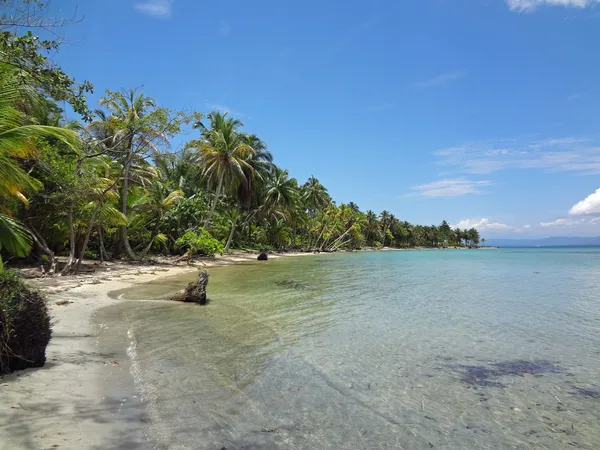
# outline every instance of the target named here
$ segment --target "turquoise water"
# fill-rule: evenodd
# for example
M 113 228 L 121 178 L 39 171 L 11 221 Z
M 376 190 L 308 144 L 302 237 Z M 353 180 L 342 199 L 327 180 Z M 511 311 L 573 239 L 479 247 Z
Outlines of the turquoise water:
M 493 250 L 371 252 L 290 258 L 211 269 L 208 307 L 143 300 L 162 298 L 181 288 L 192 277 L 162 280 L 113 294 L 129 300 L 111 312 L 127 321 L 136 384 L 149 412 L 149 436 L 156 448 L 225 449 L 544 449 L 600 449 L 600 249 L 503 249 Z

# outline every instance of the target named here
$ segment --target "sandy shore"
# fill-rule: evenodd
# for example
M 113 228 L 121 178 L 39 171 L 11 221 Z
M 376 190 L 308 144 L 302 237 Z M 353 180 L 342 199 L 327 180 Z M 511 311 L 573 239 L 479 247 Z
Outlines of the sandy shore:
M 159 277 L 178 275 L 201 268 L 232 264 L 256 259 L 256 254 L 235 254 L 209 260 L 193 266 L 136 266 L 115 264 L 89 274 L 76 277 L 59 277 L 30 280 L 32 284 L 46 293 L 53 321 L 53 337 L 47 349 L 46 367 L 18 372 L 0 379 L 0 449 L 121 449 L 149 448 L 138 426 L 144 419 L 144 408 L 138 398 L 121 397 L 113 392 L 109 397 L 105 389 L 111 382 L 130 378 L 128 358 L 125 353 L 119 354 L 108 353 L 97 345 L 99 332 L 113 332 L 109 329 L 102 330 L 92 322 L 94 311 L 120 302 L 107 296 L 109 292 Z M 272 255 L 270 258 L 311 255 L 302 254 Z M 121 334 L 124 330 L 113 330 Z

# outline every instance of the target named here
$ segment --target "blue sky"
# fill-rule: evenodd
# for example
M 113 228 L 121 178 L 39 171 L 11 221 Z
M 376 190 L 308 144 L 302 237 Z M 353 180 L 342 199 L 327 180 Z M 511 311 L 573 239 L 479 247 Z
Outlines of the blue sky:
M 144 92 L 173 109 L 224 110 L 244 121 L 246 130 L 258 134 L 275 154 L 276 162 L 301 181 L 314 174 L 338 202 L 355 201 L 362 209 L 389 210 L 402 220 L 435 225 L 443 219 L 461 227 L 477 226 L 485 237 L 524 237 L 558 235 L 600 235 L 600 193 L 594 194 L 600 183 L 600 52 L 600 0 L 421 0 L 361 2 L 283 1 L 89 0 L 77 6 L 84 21 L 65 30 L 69 39 L 57 57 L 58 62 L 78 79 L 90 79 L 96 86 L 95 100 L 104 90 L 143 86 Z M 73 11 L 73 1 L 60 2 L 65 11 Z M 173 146 L 179 145 L 192 134 L 177 139 Z

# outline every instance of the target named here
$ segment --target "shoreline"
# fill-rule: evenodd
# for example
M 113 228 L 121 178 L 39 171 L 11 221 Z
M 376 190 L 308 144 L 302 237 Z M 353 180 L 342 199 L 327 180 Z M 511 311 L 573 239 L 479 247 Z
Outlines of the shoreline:
M 192 264 L 173 265 L 166 261 L 151 264 L 105 263 L 91 272 L 69 277 L 30 278 L 26 281 L 46 295 L 53 325 L 53 336 L 47 348 L 47 361 L 44 367 L 22 371 L 0 377 L 0 391 L 5 407 L 0 409 L 0 450 L 17 448 L 44 449 L 54 448 L 80 450 L 84 448 L 146 448 L 148 442 L 142 431 L 146 418 L 145 407 L 137 395 L 130 396 L 135 391 L 130 359 L 127 354 L 127 331 L 118 327 L 123 324 L 95 323 L 94 318 L 98 310 L 124 302 L 109 296 L 110 292 L 131 287 L 148 281 L 195 272 L 201 269 L 256 261 L 258 253 L 233 253 L 220 257 L 197 260 Z M 123 341 L 122 352 L 116 353 L 99 347 L 100 333 L 112 333 Z M 329 255 L 325 253 L 298 252 L 269 254 L 271 260 L 290 257 Z M 365 249 L 361 251 L 399 251 L 426 250 L 421 248 L 409 249 L 383 248 L 379 249 Z
M 110 330 L 110 324 L 95 324 L 93 319 L 98 310 L 123 302 L 108 296 L 109 292 L 130 287 L 143 282 L 197 271 L 203 268 L 218 267 L 257 260 L 257 254 L 229 254 L 205 261 L 201 264 L 174 266 L 160 265 L 150 266 L 113 264 L 101 272 L 76 276 L 29 279 L 28 283 L 43 292 L 46 296 L 53 326 L 52 338 L 46 350 L 47 361 L 45 367 L 25 370 L 0 377 L 0 394 L 3 400 L 0 410 L 0 450 L 51 448 L 80 450 L 84 448 L 147 448 L 146 438 L 141 431 L 146 409 L 137 395 L 127 399 L 126 392 L 106 392 L 105 386 L 116 386 L 126 380 L 134 386 L 125 344 L 120 354 L 107 352 L 97 344 L 100 333 L 116 333 L 124 334 L 124 330 Z M 312 253 L 269 255 L 273 259 L 313 255 Z

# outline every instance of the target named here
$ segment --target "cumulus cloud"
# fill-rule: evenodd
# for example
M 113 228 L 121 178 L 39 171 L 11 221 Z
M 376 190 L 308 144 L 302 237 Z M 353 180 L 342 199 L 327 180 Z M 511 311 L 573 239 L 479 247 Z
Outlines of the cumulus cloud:
M 478 218 L 474 219 L 464 219 L 460 221 L 456 224 L 451 226 L 454 228 L 468 229 L 473 228 L 477 229 L 480 231 L 514 231 L 515 228 L 506 224 L 494 222 L 490 222 L 489 218 Z
M 570 7 L 585 8 L 600 3 L 600 0 L 505 0 L 510 10 L 518 12 L 531 12 L 542 6 L 555 6 Z
M 149 0 L 142 3 L 137 3 L 134 7 L 139 11 L 154 18 L 165 19 L 171 17 L 172 13 L 172 5 L 174 0 Z
M 488 186 L 492 184 L 490 181 L 485 180 L 475 181 L 464 178 L 456 178 L 452 179 L 445 179 L 421 185 L 410 187 L 413 192 L 404 196 L 443 197 L 456 197 L 471 194 L 480 194 L 485 193 L 480 188 L 484 186 Z
M 575 204 L 569 211 L 569 216 L 600 215 L 600 189 L 598 189 L 593 193 L 591 194 L 583 200 Z
M 439 87 L 449 83 L 460 79 L 466 77 L 466 71 L 462 69 L 444 73 L 429 79 L 425 80 L 415 83 L 416 87 L 428 88 Z

